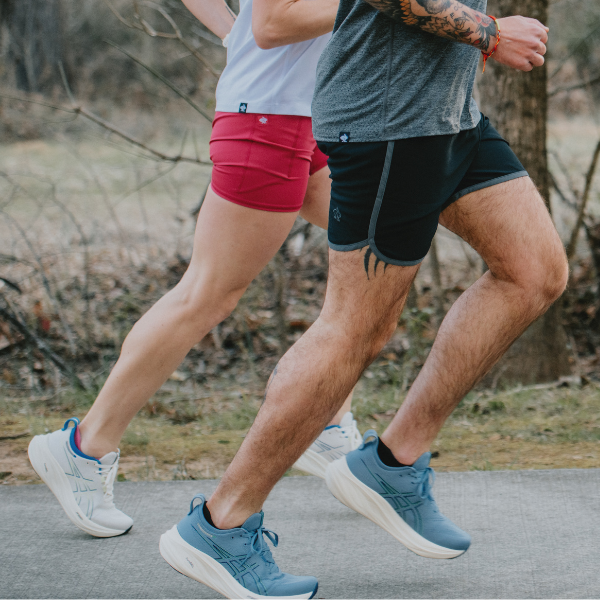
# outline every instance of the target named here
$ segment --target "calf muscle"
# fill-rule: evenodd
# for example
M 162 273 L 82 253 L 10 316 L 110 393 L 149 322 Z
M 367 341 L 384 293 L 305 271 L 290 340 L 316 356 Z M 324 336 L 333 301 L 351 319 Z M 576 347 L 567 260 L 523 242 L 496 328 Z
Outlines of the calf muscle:
M 331 251 L 329 283 L 324 306 L 320 317 L 299 341 L 284 355 L 270 379 L 264 402 L 251 429 L 209 503 L 212 516 L 218 527 L 238 526 L 250 513 L 258 511 L 275 483 L 317 437 L 342 404 L 365 368 L 375 357 L 392 334 L 418 267 L 389 267 L 385 271 L 381 268 L 368 279 L 364 270 L 364 254 L 357 251 L 346 253 Z

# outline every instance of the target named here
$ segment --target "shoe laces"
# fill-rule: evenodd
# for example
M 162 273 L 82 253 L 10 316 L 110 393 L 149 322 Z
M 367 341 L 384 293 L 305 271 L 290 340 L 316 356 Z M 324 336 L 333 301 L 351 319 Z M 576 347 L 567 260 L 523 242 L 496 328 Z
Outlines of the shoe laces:
M 342 434 L 346 437 L 350 439 L 351 443 L 353 449 L 357 448 L 363 443 L 363 439 L 358 429 L 357 422 L 353 419 L 351 424 L 340 428 Z
M 114 463 L 110 465 L 99 464 L 98 468 L 101 479 L 102 487 L 104 495 L 104 501 L 110 505 L 114 505 L 114 484 L 118 469 L 119 453 Z
M 427 498 L 433 500 L 431 494 L 431 490 L 435 480 L 435 471 L 430 467 L 428 467 L 418 475 L 418 481 L 417 494 L 422 498 Z
M 278 535 L 274 532 L 261 526 L 259 528 L 248 533 L 250 541 L 250 547 L 244 561 L 245 562 L 254 554 L 256 554 L 266 562 L 275 566 L 275 562 L 272 556 L 268 545 L 263 536 L 266 536 L 270 540 L 274 547 L 278 547 Z

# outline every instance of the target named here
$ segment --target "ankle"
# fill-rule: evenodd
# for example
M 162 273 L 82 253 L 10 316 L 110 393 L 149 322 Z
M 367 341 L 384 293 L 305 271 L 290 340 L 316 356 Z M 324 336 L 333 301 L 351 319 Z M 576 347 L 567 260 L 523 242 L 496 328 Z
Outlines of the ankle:
M 116 452 L 119 448 L 110 440 L 104 440 L 87 429 L 83 421 L 78 427 L 78 431 L 80 435 L 77 440 L 78 446 L 82 453 L 93 458 L 100 459 L 107 454 L 111 452 Z
M 380 448 L 378 448 L 378 453 L 384 464 L 387 464 L 386 459 L 390 462 L 396 461 L 401 465 L 409 466 L 413 465 L 422 454 L 428 450 L 428 448 L 421 449 L 413 445 L 405 444 L 394 444 L 392 440 L 387 439 L 380 438 Z
M 206 503 L 205 507 L 212 520 L 208 522 L 218 529 L 224 530 L 238 528 L 246 521 L 253 511 L 239 507 L 222 503 L 215 503 L 212 498 Z

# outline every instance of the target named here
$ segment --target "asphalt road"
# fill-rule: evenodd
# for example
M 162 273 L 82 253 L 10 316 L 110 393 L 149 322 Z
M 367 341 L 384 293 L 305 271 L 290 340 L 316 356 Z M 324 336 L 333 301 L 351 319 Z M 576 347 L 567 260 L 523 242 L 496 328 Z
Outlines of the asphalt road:
M 374 524 L 338 503 L 318 478 L 292 477 L 281 480 L 265 506 L 265 526 L 279 533 L 280 545 L 273 553 L 282 569 L 293 573 L 314 575 L 320 580 L 318 598 L 600 598 L 600 469 L 584 470 L 480 472 L 439 474 L 433 489 L 442 511 L 473 536 L 471 549 L 459 559 L 447 561 L 425 559 L 414 555 Z M 135 519 L 134 529 L 122 538 L 94 539 L 74 528 L 46 486 L 0 487 L 0 598 L 215 598 L 216 592 L 173 571 L 158 554 L 158 537 L 184 515 L 194 492 L 212 493 L 215 481 L 117 483 L 115 495 L 117 505 Z

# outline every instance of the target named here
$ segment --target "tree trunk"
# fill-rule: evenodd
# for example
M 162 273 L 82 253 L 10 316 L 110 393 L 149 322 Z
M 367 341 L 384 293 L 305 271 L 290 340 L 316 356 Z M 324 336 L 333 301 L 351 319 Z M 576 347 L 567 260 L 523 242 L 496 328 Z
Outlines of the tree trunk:
M 530 72 L 521 72 L 501 65 L 489 59 L 485 73 L 480 78 L 478 85 L 482 112 L 487 115 L 504 138 L 508 141 L 534 182 L 550 211 L 546 142 L 547 102 L 547 66 L 535 68 Z M 555 380 L 571 372 L 567 347 L 567 338 L 561 320 L 561 303 L 557 302 L 518 339 L 501 361 L 486 378 L 487 383 L 527 384 Z M 488 0 L 488 13 L 500 18 L 505 16 L 518 15 L 535 18 L 546 24 L 548 20 L 548 0 Z
M 2 45 L 5 49 L 3 60 L 7 71 L 12 72 L 14 86 L 26 92 L 48 92 L 56 85 L 62 85 L 58 64 L 65 61 L 63 43 L 63 25 L 61 0 L 0 0 L 0 25 L 2 25 Z

